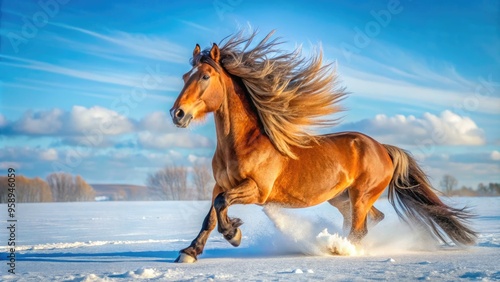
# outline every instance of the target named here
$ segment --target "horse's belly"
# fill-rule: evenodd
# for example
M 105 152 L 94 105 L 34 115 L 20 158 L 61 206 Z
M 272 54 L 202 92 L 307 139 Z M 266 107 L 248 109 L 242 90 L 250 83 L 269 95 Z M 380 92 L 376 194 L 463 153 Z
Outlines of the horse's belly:
M 271 193 L 266 202 L 267 203 L 277 204 L 283 207 L 290 208 L 304 208 L 314 206 L 320 204 L 329 200 L 335 197 L 339 193 L 343 191 L 341 190 L 331 189 L 327 192 L 314 194 L 312 193 L 302 193 L 302 195 L 296 195 L 289 193 L 279 192 Z

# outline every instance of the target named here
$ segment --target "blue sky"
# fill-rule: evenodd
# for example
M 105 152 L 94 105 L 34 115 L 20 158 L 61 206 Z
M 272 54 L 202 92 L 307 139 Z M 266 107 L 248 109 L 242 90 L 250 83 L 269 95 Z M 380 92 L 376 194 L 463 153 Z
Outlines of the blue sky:
M 352 93 L 342 104 L 350 110 L 343 113 L 343 123 L 330 131 L 355 130 L 369 134 L 381 142 L 393 144 L 409 150 L 415 155 L 436 184 L 444 174 L 453 174 L 461 185 L 475 186 L 480 182 L 500 182 L 500 41 L 498 1 L 398 1 L 315 1 L 262 1 L 234 0 L 199 1 L 104 1 L 60 0 L 23 1 L 6 0 L 2 2 L 0 21 L 1 34 L 0 71 L 0 168 L 15 167 L 22 175 L 43 177 L 58 169 L 83 176 L 90 183 L 121 183 L 144 184 L 147 175 L 168 164 L 191 165 L 195 162 L 210 160 L 214 150 L 215 135 L 212 117 L 190 129 L 174 129 L 168 116 L 168 111 L 182 87 L 181 75 L 189 70 L 189 58 L 196 43 L 206 47 L 247 26 L 261 30 L 261 36 L 274 29 L 286 42 L 282 47 L 290 50 L 302 44 L 305 56 L 320 45 L 328 62 L 336 62 L 341 83 Z

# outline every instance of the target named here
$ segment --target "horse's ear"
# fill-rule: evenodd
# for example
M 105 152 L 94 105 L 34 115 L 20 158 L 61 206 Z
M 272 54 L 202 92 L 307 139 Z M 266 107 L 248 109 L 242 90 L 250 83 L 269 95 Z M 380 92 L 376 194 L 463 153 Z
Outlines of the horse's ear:
M 193 58 L 194 58 L 201 52 L 201 48 L 200 48 L 199 44 L 196 44 L 196 45 L 193 51 Z
M 218 46 L 216 45 L 218 44 L 213 43 L 213 45 L 210 51 L 210 55 L 213 60 L 218 63 L 220 58 L 220 51 Z

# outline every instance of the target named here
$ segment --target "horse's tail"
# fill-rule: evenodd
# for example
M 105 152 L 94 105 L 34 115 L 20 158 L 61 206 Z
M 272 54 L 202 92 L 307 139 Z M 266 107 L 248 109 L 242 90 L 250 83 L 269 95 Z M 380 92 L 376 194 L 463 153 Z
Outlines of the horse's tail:
M 394 167 L 394 172 L 393 177 L 389 185 L 389 200 L 399 216 L 406 222 L 420 225 L 447 244 L 446 236 L 458 245 L 469 245 L 474 244 L 477 235 L 467 224 L 468 220 L 473 217 L 466 208 L 460 209 L 453 208 L 443 203 L 434 191 L 426 175 L 409 153 L 397 147 L 389 145 L 384 145 L 392 160 Z

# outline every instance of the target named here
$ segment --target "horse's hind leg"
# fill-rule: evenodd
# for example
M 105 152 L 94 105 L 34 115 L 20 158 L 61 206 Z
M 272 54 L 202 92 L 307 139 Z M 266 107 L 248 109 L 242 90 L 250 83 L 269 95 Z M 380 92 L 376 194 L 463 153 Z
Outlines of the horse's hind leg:
M 368 223 L 369 227 L 373 227 L 376 225 L 385 218 L 385 217 L 384 213 L 383 213 L 374 206 L 372 206 L 368 214 Z
M 342 215 L 343 217 L 343 232 L 346 233 L 350 231 L 352 219 L 351 207 L 351 203 L 349 197 L 348 190 L 345 190 L 345 191 L 336 196 L 336 197 L 329 200 L 328 201 L 331 205 L 337 208 Z
M 370 214 L 373 216 L 375 224 L 382 220 L 384 216 L 379 210 L 373 207 L 374 202 L 378 199 L 387 185 L 384 181 L 376 187 L 371 189 L 361 190 L 354 186 L 349 189 L 349 193 L 352 210 L 352 225 L 348 239 L 357 244 L 367 233 L 367 218 Z
M 344 234 L 348 233 L 351 227 L 352 221 L 351 201 L 349 197 L 349 193 L 347 189 L 334 198 L 327 201 L 332 205 L 337 208 L 343 217 L 343 230 Z M 370 227 L 374 226 L 384 219 L 384 214 L 379 210 L 373 206 L 368 213 L 368 218 Z

